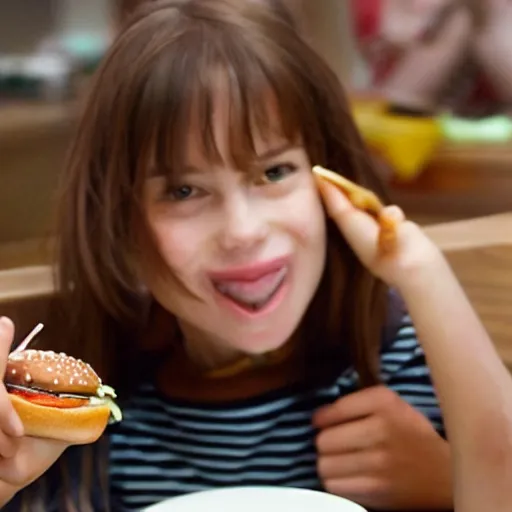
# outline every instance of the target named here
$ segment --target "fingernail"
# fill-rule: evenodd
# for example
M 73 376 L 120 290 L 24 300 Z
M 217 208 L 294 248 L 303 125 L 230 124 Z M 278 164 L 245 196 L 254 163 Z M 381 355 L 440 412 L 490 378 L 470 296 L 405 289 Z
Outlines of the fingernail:
M 392 218 L 396 220 L 401 221 L 405 220 L 405 215 L 402 209 L 396 205 L 392 205 L 387 208 L 387 215 Z
M 12 413 L 9 418 L 9 426 L 10 432 L 8 433 L 14 437 L 20 437 L 24 435 L 24 427 L 19 417 L 16 413 Z
M 3 317 L 0 317 L 0 327 L 10 328 L 12 325 L 12 320 L 5 316 L 1 316 Z

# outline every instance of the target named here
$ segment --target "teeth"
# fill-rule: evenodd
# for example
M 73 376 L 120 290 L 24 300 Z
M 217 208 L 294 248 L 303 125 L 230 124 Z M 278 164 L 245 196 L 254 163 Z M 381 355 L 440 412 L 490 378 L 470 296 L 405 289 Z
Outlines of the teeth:
M 216 287 L 219 292 L 245 307 L 248 307 L 254 310 L 261 309 L 274 295 L 281 285 L 287 273 L 287 268 L 283 267 L 273 276 L 271 278 L 269 285 L 262 290 L 255 291 L 246 286 L 240 286 L 236 283 L 217 283 Z

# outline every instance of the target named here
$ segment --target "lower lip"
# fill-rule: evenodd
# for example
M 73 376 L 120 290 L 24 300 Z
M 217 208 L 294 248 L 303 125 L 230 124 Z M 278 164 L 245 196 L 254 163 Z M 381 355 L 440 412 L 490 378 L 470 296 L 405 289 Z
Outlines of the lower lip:
M 251 310 L 240 305 L 236 302 L 223 294 L 215 290 L 216 295 L 220 303 L 234 312 L 239 316 L 241 316 L 246 319 L 255 320 L 272 313 L 277 309 L 283 301 L 289 288 L 290 278 L 290 270 L 289 268 L 279 287 L 274 293 L 270 300 L 262 308 L 255 310 Z

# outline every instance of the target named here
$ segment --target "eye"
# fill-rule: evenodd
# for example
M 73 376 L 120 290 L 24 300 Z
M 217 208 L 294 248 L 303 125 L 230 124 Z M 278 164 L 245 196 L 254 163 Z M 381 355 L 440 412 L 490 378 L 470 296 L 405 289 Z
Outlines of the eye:
M 289 164 L 281 164 L 269 168 L 265 171 L 264 176 L 265 176 L 264 181 L 269 183 L 273 183 L 281 181 L 288 176 L 296 171 L 296 166 Z
M 165 194 L 168 199 L 178 202 L 187 200 L 194 197 L 198 194 L 198 190 L 195 187 L 187 185 L 176 187 L 168 189 Z

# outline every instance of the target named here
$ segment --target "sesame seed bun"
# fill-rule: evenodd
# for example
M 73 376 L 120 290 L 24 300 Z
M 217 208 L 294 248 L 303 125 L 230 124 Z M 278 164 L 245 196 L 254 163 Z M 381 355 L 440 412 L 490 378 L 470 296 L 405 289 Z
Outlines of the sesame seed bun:
M 5 375 L 5 383 L 40 389 L 56 393 L 64 393 L 82 395 L 95 395 L 101 384 L 101 380 L 89 364 L 62 353 L 57 353 L 50 351 L 33 350 L 29 349 L 18 352 L 14 352 L 9 355 Z

